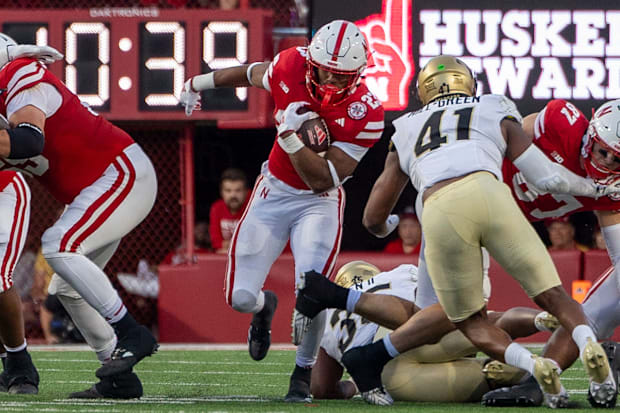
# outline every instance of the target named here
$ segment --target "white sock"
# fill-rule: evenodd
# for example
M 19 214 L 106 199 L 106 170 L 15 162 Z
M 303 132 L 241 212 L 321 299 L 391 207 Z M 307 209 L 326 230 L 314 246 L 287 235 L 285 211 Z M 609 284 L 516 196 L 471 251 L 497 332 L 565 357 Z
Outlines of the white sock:
M 588 339 L 590 339 L 594 342 L 598 341 L 592 329 L 587 325 L 583 324 L 575 327 L 571 334 L 573 339 L 577 345 L 579 349 L 580 353 L 580 358 L 582 355 L 584 350 L 587 343 Z
M 58 275 L 77 291 L 77 293 L 81 296 L 106 319 L 113 322 L 120 320 L 125 315 L 126 310 L 117 292 L 113 287 L 105 273 L 96 265 L 85 256 L 74 253 L 55 253 L 53 254 L 46 254 L 45 258 L 50 265 Z
M 116 345 L 117 339 L 114 330 L 106 320 L 92 307 L 82 298 L 75 295 L 68 296 L 58 292 L 57 296 L 65 309 L 88 344 L 96 353 L 99 360 L 103 363 L 109 360 L 112 353 Z M 67 284 L 66 288 L 71 288 Z
M 525 348 L 516 342 L 513 342 L 506 348 L 504 356 L 507 364 L 520 368 L 532 374 L 534 369 L 534 361 L 533 354 Z
M 301 344 L 297 347 L 296 356 L 296 363 L 298 366 L 307 368 L 313 366 L 316 361 L 322 337 L 325 329 L 326 315 L 326 310 L 323 310 L 313 318 L 308 330 L 304 335 Z
M 27 343 L 25 339 L 24 338 L 24 342 L 20 345 L 16 347 L 10 347 L 5 344 L 4 346 L 8 353 L 9 352 L 18 352 L 23 350 L 27 347 Z
M 396 349 L 395 348 L 391 341 L 390 334 L 389 334 L 385 336 L 384 335 L 383 341 L 384 347 L 385 345 L 386 350 L 391 357 L 394 358 L 399 355 L 400 355 L 400 352 Z
M 355 312 L 355 306 L 361 297 L 362 296 L 362 292 L 357 290 L 351 289 L 350 288 L 347 296 L 346 309 L 346 310 L 352 313 Z

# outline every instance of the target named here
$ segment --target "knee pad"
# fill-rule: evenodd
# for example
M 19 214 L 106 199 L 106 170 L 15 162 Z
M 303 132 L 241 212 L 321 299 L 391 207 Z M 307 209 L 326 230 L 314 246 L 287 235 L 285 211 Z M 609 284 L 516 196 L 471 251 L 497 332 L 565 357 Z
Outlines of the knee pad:
M 233 309 L 239 312 L 246 313 L 251 313 L 256 306 L 257 302 L 257 296 L 246 290 L 238 290 L 233 292 L 231 302 L 230 304 Z

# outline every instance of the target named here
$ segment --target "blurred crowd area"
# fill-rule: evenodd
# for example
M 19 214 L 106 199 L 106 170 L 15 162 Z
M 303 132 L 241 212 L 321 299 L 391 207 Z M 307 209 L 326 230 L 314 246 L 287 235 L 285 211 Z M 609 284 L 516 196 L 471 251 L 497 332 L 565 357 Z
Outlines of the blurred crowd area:
M 259 8 L 272 10 L 274 14 L 274 27 L 295 27 L 304 25 L 299 15 L 306 13 L 305 0 L 0 0 L 0 8 L 18 8 L 22 9 L 43 8 L 77 8 L 128 7 L 190 8 L 233 9 L 247 5 L 251 8 Z

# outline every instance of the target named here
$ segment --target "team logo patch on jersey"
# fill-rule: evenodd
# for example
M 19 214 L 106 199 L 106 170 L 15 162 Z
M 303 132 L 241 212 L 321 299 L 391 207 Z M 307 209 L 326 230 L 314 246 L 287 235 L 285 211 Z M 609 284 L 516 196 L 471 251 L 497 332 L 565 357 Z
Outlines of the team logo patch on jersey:
M 366 115 L 368 111 L 367 107 L 364 103 L 360 102 L 353 102 L 348 106 L 347 111 L 348 114 L 352 119 L 357 120 L 363 119 Z

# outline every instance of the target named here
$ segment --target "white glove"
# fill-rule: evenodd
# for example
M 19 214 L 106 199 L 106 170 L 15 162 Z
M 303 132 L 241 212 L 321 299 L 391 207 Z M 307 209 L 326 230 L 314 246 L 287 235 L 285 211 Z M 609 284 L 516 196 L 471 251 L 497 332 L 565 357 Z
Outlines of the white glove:
M 10 125 L 6 117 L 1 114 L 0 115 L 0 130 L 10 129 Z
M 306 121 L 310 119 L 318 118 L 319 116 L 316 112 L 308 111 L 302 114 L 298 114 L 298 110 L 303 107 L 309 105 L 309 102 L 297 101 L 289 104 L 283 113 L 281 121 L 277 128 L 278 135 L 284 134 L 287 132 L 295 132 L 300 129 L 302 124 Z
M 614 200 L 620 200 L 620 176 L 613 175 L 601 181 L 597 181 L 593 184 L 597 186 L 597 198 L 600 197 L 607 196 Z
M 25 45 L 9 45 L 7 48 L 7 56 L 9 61 L 12 61 L 16 59 L 25 57 L 34 58 L 45 64 L 50 64 L 63 58 L 63 55 L 54 48 L 47 46 Z
M 375 233 L 374 235 L 379 238 L 385 238 L 397 228 L 399 223 L 399 216 L 395 214 L 392 214 L 387 217 L 385 224 L 386 226 L 386 231 L 385 231 L 381 233 Z
M 190 117 L 194 110 L 201 110 L 201 94 L 193 90 L 192 83 L 193 78 L 189 78 L 185 83 L 180 95 L 179 100 L 180 104 L 185 107 L 185 112 L 186 116 Z

